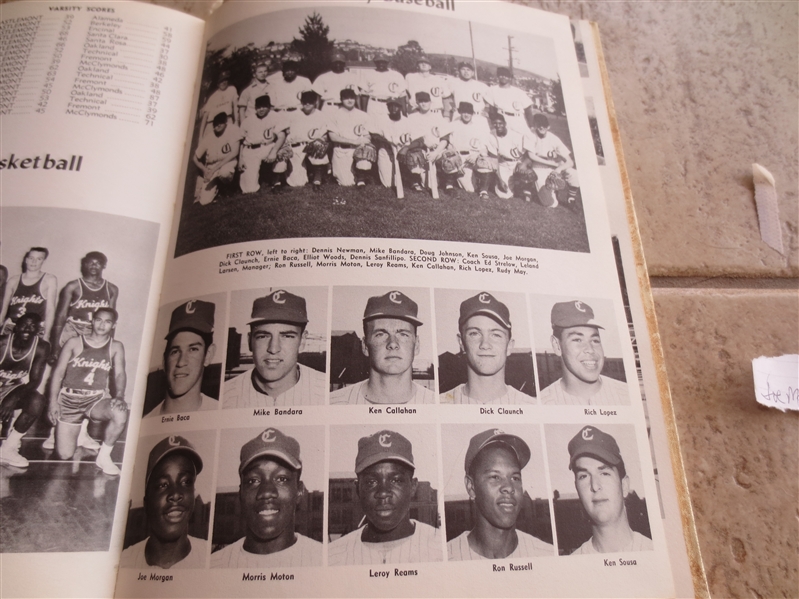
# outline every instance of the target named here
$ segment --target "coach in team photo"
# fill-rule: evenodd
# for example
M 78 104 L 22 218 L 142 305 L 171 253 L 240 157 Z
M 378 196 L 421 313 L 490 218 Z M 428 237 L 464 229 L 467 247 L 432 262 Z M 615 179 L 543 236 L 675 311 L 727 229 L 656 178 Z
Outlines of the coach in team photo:
M 435 403 L 435 397 L 431 390 L 413 380 L 415 359 L 419 356 L 421 343 L 418 330 L 425 324 L 419 317 L 419 304 L 400 290 L 392 290 L 380 295 L 369 297 L 363 312 L 361 350 L 368 361 L 368 374 L 366 379 L 332 392 L 330 400 L 331 405 L 342 404 L 354 405 L 405 404 Z
M 299 362 L 299 358 L 306 345 L 313 345 L 316 349 L 311 357 L 323 371 L 325 364 L 324 334 L 309 339 L 309 311 L 305 297 L 283 289 L 278 289 L 260 297 L 256 297 L 252 303 L 247 335 L 247 346 L 254 366 L 226 381 L 224 387 L 223 408 L 260 408 L 274 406 L 318 405 L 324 403 L 326 383 L 325 373 Z M 326 303 L 321 303 L 328 293 L 325 287 L 313 291 L 315 304 L 314 309 L 320 318 L 316 325 L 321 331 L 325 330 Z M 231 312 L 242 308 L 243 298 L 259 292 L 255 290 L 237 294 L 238 305 L 232 305 Z M 240 355 L 236 350 L 239 340 L 238 334 L 228 339 L 232 349 L 228 351 L 238 360 Z M 231 325 L 242 319 L 231 315 Z

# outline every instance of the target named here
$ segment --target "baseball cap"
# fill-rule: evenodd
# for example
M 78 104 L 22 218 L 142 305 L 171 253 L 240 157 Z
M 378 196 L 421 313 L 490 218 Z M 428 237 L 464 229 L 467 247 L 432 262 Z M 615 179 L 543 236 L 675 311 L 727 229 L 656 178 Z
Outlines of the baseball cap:
M 332 53 L 331 58 L 331 62 L 346 62 L 346 59 L 343 53 L 339 51 L 336 51 Z
M 424 63 L 431 64 L 430 60 L 426 55 L 422 55 L 417 58 L 417 64 L 422 63 Z
M 415 99 L 417 103 L 426 102 L 430 102 L 431 100 L 430 94 L 427 92 L 419 91 L 421 92 L 416 92 L 415 97 Z
M 305 299 L 301 297 L 284 290 L 277 290 L 264 297 L 258 298 L 253 302 L 250 325 L 262 322 L 283 322 L 301 325 L 308 323 Z
M 549 127 L 549 119 L 545 114 L 541 113 L 536 113 L 533 117 L 533 127 Z
M 241 475 L 248 465 L 258 458 L 263 457 L 275 457 L 283 461 L 296 470 L 302 470 L 302 463 L 300 457 L 300 446 L 297 440 L 284 434 L 276 428 L 268 428 L 242 446 L 240 453 L 239 475 Z
M 381 296 L 370 297 L 367 302 L 363 318 L 364 322 L 378 318 L 395 318 L 407 321 L 417 326 L 424 325 L 417 317 L 418 313 L 418 304 L 401 292 L 395 290 L 387 293 Z
M 361 438 L 358 443 L 358 451 L 355 466 L 355 473 L 359 474 L 368 467 L 382 461 L 391 460 L 399 461 L 415 469 L 411 442 L 400 434 L 389 430 L 382 430 L 372 435 Z
M 373 60 L 373 62 L 388 62 L 388 58 L 386 54 L 382 53 L 377 53 L 379 54 L 376 54 Z
M 271 100 L 269 95 L 262 95 L 255 99 L 255 108 L 267 107 L 271 107 Z
M 219 76 L 218 81 L 222 81 L 229 80 L 231 75 L 230 71 L 226 70 L 225 70 L 221 72 Z
M 180 330 L 188 329 L 202 333 L 213 333 L 214 329 L 214 322 L 215 304 L 213 303 L 200 300 L 191 300 L 182 304 L 173 310 L 170 321 L 168 332 L 165 338 L 168 338 L 176 332 Z
M 599 329 L 605 329 L 594 320 L 594 313 L 591 307 L 587 304 L 579 300 L 556 303 L 553 307 L 551 313 L 551 323 L 553 327 L 558 327 L 565 328 L 577 326 L 590 326 Z
M 350 98 L 355 99 L 357 96 L 356 92 L 352 89 L 348 88 L 345 88 L 340 91 L 340 99 L 342 100 L 346 98 Z
M 287 59 L 282 62 L 282 70 L 284 71 L 288 69 L 297 70 L 298 66 L 298 61 L 292 56 L 291 58 Z
M 463 61 L 462 61 L 457 64 L 457 68 L 459 69 L 464 68 L 468 68 L 472 70 L 474 70 L 474 66 L 470 63 Z
M 186 454 L 191 459 L 195 466 L 195 471 L 197 475 L 202 471 L 203 465 L 202 459 L 194 447 L 188 440 L 181 436 L 176 435 L 172 435 L 158 442 L 150 452 L 146 469 L 145 488 L 149 480 L 152 472 L 159 462 L 170 454 L 177 452 L 181 452 Z
M 458 112 L 463 113 L 474 114 L 474 109 L 473 105 L 469 102 L 460 102 L 458 106 Z
M 472 463 L 482 449 L 493 443 L 501 443 L 506 445 L 513 450 L 517 457 L 520 468 L 524 468 L 530 460 L 531 452 L 526 442 L 516 435 L 508 434 L 499 429 L 489 429 L 472 437 L 467 450 L 464 463 L 465 467 L 465 472 L 468 473 Z
M 316 92 L 310 90 L 302 92 L 300 96 L 300 100 L 301 104 L 316 104 L 319 96 Z
M 471 316 L 482 314 L 490 317 L 509 330 L 512 329 L 510 318 L 509 311 L 506 305 L 495 298 L 490 293 L 482 292 L 462 302 L 460 306 L 460 315 L 458 323 L 460 328 Z
M 511 77 L 510 71 L 508 68 L 502 67 L 498 67 L 496 73 L 497 77 L 502 76 Z
M 595 458 L 611 466 L 618 466 L 623 463 L 619 448 L 615 439 L 610 435 L 593 426 L 585 426 L 571 439 L 568 445 L 568 449 L 570 457 L 569 470 L 573 469 L 575 462 L 579 457 L 587 455 Z
M 214 126 L 222 124 L 226 124 L 228 119 L 227 114 L 224 112 L 220 112 L 214 116 L 212 123 Z

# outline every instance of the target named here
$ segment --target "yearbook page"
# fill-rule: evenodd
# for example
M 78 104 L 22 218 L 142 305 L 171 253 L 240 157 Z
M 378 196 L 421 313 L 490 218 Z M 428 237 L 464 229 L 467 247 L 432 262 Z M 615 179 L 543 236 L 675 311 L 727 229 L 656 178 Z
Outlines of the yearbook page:
M 640 384 L 612 238 L 628 231 L 611 227 L 571 25 L 566 18 L 510 5 L 431 0 L 427 2 L 228 3 L 207 22 L 190 142 L 186 148 L 147 380 L 116 592 L 117 597 L 248 596 L 685 596 L 693 594 L 675 489 L 658 390 L 649 373 Z
M 2 331 L 0 335 L 0 414 L 3 423 L 0 451 L 0 552 L 2 597 L 108 597 L 113 593 L 130 488 L 130 477 L 176 190 L 204 22 L 176 12 L 137 3 L 32 3 L 3 4 L 0 8 L 0 127 L 0 183 Z

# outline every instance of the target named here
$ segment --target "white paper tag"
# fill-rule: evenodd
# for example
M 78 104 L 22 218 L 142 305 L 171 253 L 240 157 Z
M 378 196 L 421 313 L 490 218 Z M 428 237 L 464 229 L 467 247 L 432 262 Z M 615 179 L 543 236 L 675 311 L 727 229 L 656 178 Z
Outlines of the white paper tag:
M 782 234 L 775 180 L 769 171 L 757 163 L 753 163 L 753 179 L 755 190 L 755 198 L 760 231 L 762 240 L 772 248 L 781 254 L 784 254 L 782 238 Z
M 756 399 L 761 404 L 781 410 L 799 410 L 799 354 L 792 354 L 776 357 L 759 357 L 752 361 Z

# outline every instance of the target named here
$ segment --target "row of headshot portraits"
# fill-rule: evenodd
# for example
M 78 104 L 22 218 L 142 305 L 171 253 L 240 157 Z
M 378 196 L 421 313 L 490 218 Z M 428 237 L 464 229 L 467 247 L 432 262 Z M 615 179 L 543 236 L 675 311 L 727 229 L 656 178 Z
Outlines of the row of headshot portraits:
M 613 302 L 609 299 L 536 296 L 501 291 L 371 287 L 295 287 L 282 289 L 253 289 L 196 298 L 163 306 L 157 327 L 159 342 L 151 360 L 144 413 L 152 417 L 220 408 L 258 408 L 329 404 L 333 405 L 430 404 L 521 405 L 525 404 L 617 406 L 631 404 Z M 329 294 L 332 313 L 328 318 Z
M 634 426 L 622 424 L 585 425 L 563 424 L 497 426 L 475 425 L 400 425 L 387 429 L 358 425 L 254 428 L 192 431 L 178 435 L 145 437 L 139 445 L 121 567 L 134 568 L 262 568 L 392 564 L 495 559 L 513 559 L 653 550 Z

